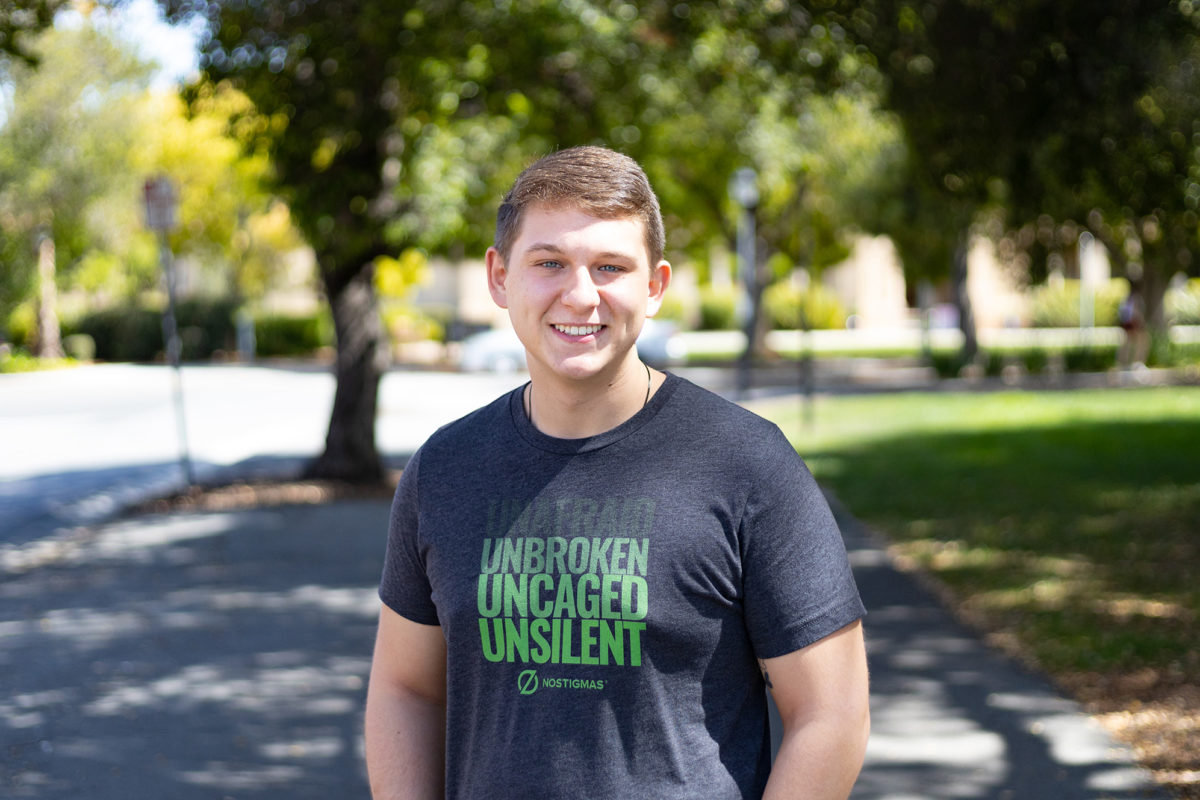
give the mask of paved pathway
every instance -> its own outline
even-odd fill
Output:
[[[134,799],[366,797],[359,731],[377,601],[374,592],[385,535],[387,503],[365,500],[327,505],[141,517],[110,522],[89,533],[63,534],[5,552],[0,600],[0,797]],[[1044,682],[990,652],[947,617],[929,596],[888,566],[882,553],[855,521],[843,516],[849,549],[870,614],[867,627],[873,682],[874,733],[855,799],[976,798],[1051,800],[1152,798],[1145,777],[1073,704],[1055,695]]]

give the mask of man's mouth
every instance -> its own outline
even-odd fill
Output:
[[[565,325],[553,324],[552,327],[561,333],[571,336],[584,336],[598,333],[604,326],[599,324],[591,325]]]

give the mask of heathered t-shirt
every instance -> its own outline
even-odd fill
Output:
[[[451,798],[648,798],[744,798],[761,796],[771,762],[763,680],[755,659],[779,656],[807,646],[864,615],[835,520],[810,473],[775,425],[670,373],[645,408],[620,426],[592,438],[565,441],[542,434],[525,418],[519,389],[436,432],[409,462],[395,495],[380,596],[391,609],[414,622],[441,625],[447,644],[446,797]]]

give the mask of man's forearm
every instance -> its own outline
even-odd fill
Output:
[[[444,762],[445,706],[409,692],[380,687],[373,681],[368,692],[365,727],[367,766],[372,796],[376,800],[423,800],[444,797]]]

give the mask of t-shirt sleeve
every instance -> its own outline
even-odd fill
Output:
[[[384,566],[379,591],[380,598],[389,608],[407,619],[423,624],[438,624],[439,620],[426,570],[425,557],[420,538],[419,481],[419,466],[420,450],[410,460],[402,473],[392,504]]]
[[[809,470],[780,431],[759,462],[760,473],[753,475],[741,524],[743,555],[744,614],[751,641],[759,658],[774,658],[803,648],[866,615],[856,587],[842,537],[829,505]]]

